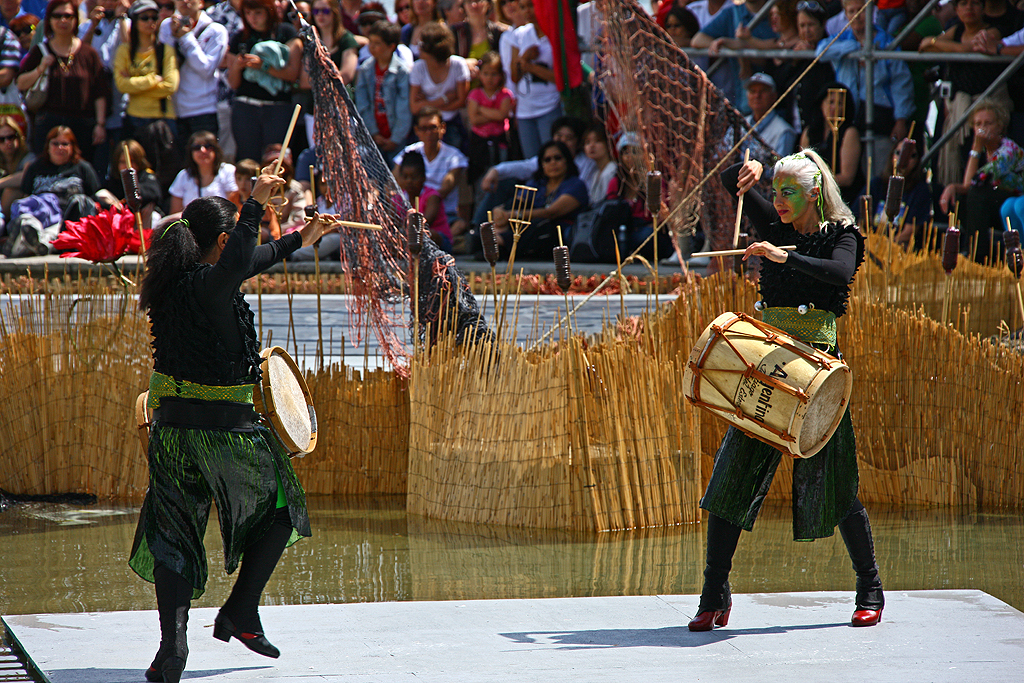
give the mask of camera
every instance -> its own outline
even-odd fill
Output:
[[[109,21],[110,20],[114,18],[115,14],[114,10],[112,9],[105,9],[103,13],[104,14],[104,18]]]
[[[188,17],[183,16],[179,18],[179,23],[181,27],[186,28],[190,28],[192,24],[192,20]]]

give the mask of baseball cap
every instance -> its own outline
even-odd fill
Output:
[[[134,18],[146,11],[158,12],[159,8],[154,0],[136,0],[131,6],[128,11],[129,17]]]
[[[758,72],[749,77],[744,84],[745,88],[749,88],[752,84],[762,84],[767,86],[773,90],[776,90],[776,84],[773,78],[769,75],[762,72]]]

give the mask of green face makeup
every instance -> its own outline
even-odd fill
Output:
[[[797,181],[792,175],[779,174],[772,181],[772,196],[773,204],[783,223],[793,223],[803,217],[806,211],[813,209],[813,199],[810,195]]]

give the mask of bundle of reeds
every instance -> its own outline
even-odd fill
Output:
[[[292,463],[308,494],[405,494],[408,467],[409,397],[405,381],[393,372],[382,370],[358,370],[335,364],[318,371],[306,372],[306,379],[318,416],[319,427],[317,448],[305,457],[292,459]]]
[[[669,525],[698,520],[697,497],[699,439],[695,412],[684,403],[676,387],[683,371],[678,360],[648,353],[634,341],[585,347],[581,339],[575,337],[528,354],[512,346],[480,345],[459,349],[446,342],[414,360],[410,383],[409,511],[437,518],[518,526],[589,530],[604,530]]]
[[[150,367],[147,323],[134,304],[134,297],[125,290],[111,292],[104,284],[68,283],[46,286],[43,294],[8,297],[0,316],[0,487],[18,494],[89,493],[105,498],[138,496],[145,491],[148,481],[147,464],[140,448],[131,407],[146,384]]]

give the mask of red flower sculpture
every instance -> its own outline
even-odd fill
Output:
[[[122,256],[129,253],[138,254],[140,245],[140,234],[136,228],[133,213],[123,204],[120,209],[110,208],[96,215],[86,217],[79,221],[70,221],[66,223],[65,228],[52,243],[52,247],[57,250],[74,250],[61,254],[62,257],[76,257],[86,259],[96,263],[113,263]]]

